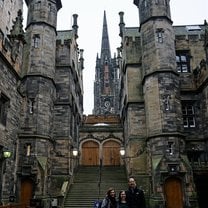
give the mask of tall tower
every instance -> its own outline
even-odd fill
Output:
[[[22,80],[20,91],[22,93],[23,99],[21,120],[18,147],[20,157],[19,160],[19,175],[21,183],[21,187],[22,191],[29,182],[31,189],[26,198],[24,194],[20,196],[20,201],[27,204],[31,196],[46,196],[50,185],[48,175],[50,175],[51,167],[51,154],[53,147],[53,116],[54,102],[56,94],[56,88],[54,80],[55,76],[56,35],[57,12],[61,7],[61,0],[25,0],[28,7],[28,13],[26,29],[26,43],[24,49],[24,54]],[[34,194],[32,190],[36,190]]]
[[[163,195],[165,199],[167,207],[173,206],[182,208],[184,204],[188,205],[190,202],[187,195],[192,195],[187,192],[191,189],[193,184],[189,184],[189,188],[182,186],[186,181],[186,177],[192,177],[192,174],[188,165],[184,162],[184,158],[187,158],[186,154],[184,150],[185,139],[181,132],[183,131],[182,116],[180,98],[180,82],[179,75],[176,70],[175,51],[175,47],[174,43],[175,37],[171,20],[169,0],[135,0],[134,2],[139,8],[142,54],[143,88],[145,107],[145,111],[147,135],[146,139],[147,143],[147,160],[151,161],[147,167],[147,174],[150,174],[152,178],[150,182],[152,187],[157,187],[157,189],[152,189],[152,194],[150,190],[151,207],[162,206],[164,200],[160,197]],[[171,193],[173,184],[177,184],[177,188],[173,191],[177,196],[177,200],[173,201],[171,197]],[[157,198],[157,202],[153,199]]]
[[[101,52],[100,59],[97,54],[96,63],[96,68],[94,86],[94,113],[95,115],[104,114],[118,114],[119,105],[118,104],[118,79],[119,79],[117,70],[118,70],[117,64],[116,61],[116,57],[112,58],[111,59],[111,54],[109,40],[107,24],[106,16],[106,12],[104,11],[103,25],[102,38],[101,48]]]

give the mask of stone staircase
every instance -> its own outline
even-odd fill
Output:
[[[74,179],[74,182],[70,188],[69,192],[67,194],[64,204],[64,208],[93,208],[93,205],[96,200],[104,198],[109,187],[113,187],[118,195],[119,191],[123,189],[126,190],[127,188],[127,180],[124,168],[123,166],[114,166],[102,167],[100,172],[100,168],[97,166],[83,166],[79,167]],[[99,185],[100,183],[100,187],[99,189]]]

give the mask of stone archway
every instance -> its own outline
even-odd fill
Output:
[[[171,177],[165,181],[164,188],[164,192],[166,203],[166,208],[183,208],[183,199],[182,184],[180,179],[179,178]]]
[[[120,143],[117,142],[112,140],[109,140],[103,143],[102,152],[103,165],[106,166],[116,166],[120,165],[120,153],[119,155],[120,147]]]
[[[98,166],[99,164],[99,144],[97,142],[90,140],[91,141],[87,141],[82,144],[82,157],[81,164],[87,166]]]

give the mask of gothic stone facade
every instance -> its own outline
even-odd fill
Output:
[[[60,196],[63,183],[69,180],[69,173],[73,170],[74,166],[71,161],[72,149],[78,146],[78,137],[79,127],[82,118],[83,104],[82,74],[83,66],[83,50],[79,50],[77,42],[78,34],[77,15],[73,15],[74,22],[72,30],[56,32],[57,12],[62,6],[60,0],[49,1],[25,0],[28,7],[28,17],[27,21],[26,32],[24,33],[22,25],[22,1],[4,1],[0,0],[0,9],[6,10],[1,15],[9,12],[9,17],[5,16],[1,18],[0,45],[0,128],[1,171],[0,178],[1,183],[0,196],[2,203],[8,203],[11,198],[18,202],[29,204],[31,198],[42,199],[46,201],[44,206],[49,206],[50,198]],[[4,159],[2,154],[6,147],[12,152],[12,157],[8,159]],[[11,24],[7,24],[9,20]]]
[[[95,165],[100,166],[98,165],[109,166],[114,166],[123,164],[122,158],[120,156],[119,152],[121,147],[123,143],[123,129],[121,123],[120,117],[117,115],[89,115],[87,116],[83,116],[83,124],[80,130],[80,150],[81,154],[79,162],[80,165]]]
[[[206,188],[204,182],[208,180],[207,149],[207,85],[207,24],[196,26],[172,26],[170,11],[169,1],[151,1],[139,0],[134,2],[139,9],[140,21],[140,27],[134,28],[125,27],[123,19],[124,12],[120,12],[120,35],[122,39],[122,45],[120,49],[119,59],[121,78],[121,116],[124,129],[124,141],[127,152],[126,159],[126,165],[128,174],[136,177],[139,184],[144,189],[147,199],[149,207],[162,207],[166,206],[183,207],[206,207]],[[178,200],[173,200],[175,196]]]

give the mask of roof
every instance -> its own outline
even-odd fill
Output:
[[[205,30],[205,26],[203,25],[182,25],[180,26],[173,26],[175,33],[175,35],[194,35],[203,34]]]
[[[205,25],[181,25],[179,26],[173,26],[174,31],[176,36],[179,35],[195,35],[204,34],[205,30]],[[139,31],[139,27],[125,27],[125,36],[130,37],[138,37],[142,34]]]

